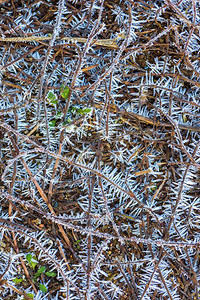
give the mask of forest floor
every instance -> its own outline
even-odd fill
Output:
[[[131,1],[110,0],[38,1],[0,0],[0,204],[1,208],[0,223],[0,299],[77,299],[136,299],[172,299],[199,299],[200,273],[200,106],[200,15],[200,2],[183,0]]]

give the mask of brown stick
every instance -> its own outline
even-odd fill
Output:
[[[118,112],[122,115],[123,120],[125,121],[128,119],[135,119],[141,122],[142,123],[149,124],[151,125],[165,127],[170,128],[174,127],[169,123],[168,123],[157,121],[156,122],[150,118],[146,117],[143,116],[132,112],[120,111],[122,112]],[[178,128],[182,130],[186,130],[200,132],[200,127],[187,125],[182,124],[178,124]]]
[[[52,39],[52,36],[30,36],[26,37],[12,37],[4,38],[0,37],[0,42],[9,42],[13,43],[28,42],[37,42],[48,41]],[[103,47],[114,48],[114,49],[118,48],[118,45],[116,43],[117,38],[113,39],[95,39],[93,42],[94,45]],[[62,37],[64,38],[57,37],[56,40],[63,40],[67,42],[73,42],[73,43],[77,41],[79,43],[85,43],[89,40],[87,38],[71,37]]]

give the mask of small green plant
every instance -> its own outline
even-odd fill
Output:
[[[58,104],[57,96],[54,92],[54,90],[53,92],[52,90],[48,92],[47,96],[47,100],[49,104],[53,106],[57,106]],[[67,100],[69,96],[70,90],[68,86],[64,86],[64,84],[62,84],[60,88],[60,93],[61,97],[65,99],[66,100]]]
[[[12,282],[16,284],[18,284],[24,281],[24,279],[22,278],[16,278],[12,279]]]
[[[62,124],[64,125],[68,124],[72,122],[71,118],[73,114],[74,115],[78,116],[80,115],[84,116],[85,114],[89,114],[91,111],[91,109],[86,107],[87,108],[80,108],[76,106],[71,106],[68,110],[68,112],[64,123]],[[58,104],[57,96],[53,91],[49,91],[47,95],[47,100],[49,104],[57,108]],[[55,116],[54,116],[52,120],[49,121],[49,127],[54,128],[55,128],[58,121],[58,120],[62,119],[63,115],[64,114],[60,111],[57,111]],[[60,88],[60,96],[66,100],[68,99],[70,91],[70,89],[68,86],[64,86],[64,84],[62,84]]]
[[[91,112],[91,109],[89,108],[80,108],[76,106],[71,106],[68,111],[66,118],[66,120],[63,125],[65,125],[71,123],[71,116],[72,114],[77,116],[78,115],[83,115],[87,114]],[[57,108],[58,104],[57,96],[53,91],[49,91],[47,95],[47,100],[49,104]],[[55,116],[54,116],[52,120],[49,121],[49,127],[54,128],[56,127],[57,121],[61,119],[63,117],[63,113],[61,111],[57,111]],[[62,84],[60,88],[60,96],[66,100],[68,99],[70,91],[70,89],[68,86],[64,86],[64,84]]]
[[[50,105],[55,107],[57,110],[58,104],[57,96],[53,91],[49,91],[47,95],[47,100]],[[69,96],[70,90],[68,86],[64,86],[64,84],[62,84],[60,88],[60,93],[61,97],[65,99],[66,101]],[[53,118],[49,123],[49,127],[54,128],[56,127],[56,124],[58,120],[62,118],[63,114],[61,111],[57,111],[56,115]]]
[[[53,278],[51,277],[56,277],[57,274],[55,272],[47,271],[45,266],[38,267],[39,262],[38,261],[36,256],[30,253],[26,255],[26,259],[30,268],[34,271],[33,277],[33,281],[36,283],[37,283],[39,278],[43,275],[45,275],[48,277]],[[38,285],[40,290],[44,293],[46,293],[48,289],[47,288],[45,285],[39,282]],[[19,284],[26,280],[23,278],[15,278],[11,280],[14,282],[12,283]],[[34,298],[34,295],[32,294],[28,294],[26,295],[30,298]]]
[[[56,275],[56,273],[48,271],[46,271],[46,267],[44,266],[40,266],[42,267],[37,268],[37,272],[33,275],[33,278],[34,282],[37,282],[37,279],[43,274],[47,276],[48,277],[55,277]],[[36,268],[36,267],[39,263],[36,256],[30,253],[26,255],[26,259],[29,265],[34,272]],[[40,283],[39,284],[39,289],[44,293],[48,292],[47,291],[47,287],[44,285]]]
[[[80,246],[81,240],[77,240],[77,242],[76,240],[74,244],[76,245],[77,249],[80,249]]]

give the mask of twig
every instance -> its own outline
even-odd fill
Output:
[[[52,36],[31,36],[29,37],[18,37],[0,38],[0,42],[23,43],[22,42],[28,43],[26,42],[37,42],[48,41],[52,40]],[[94,39],[92,42],[93,45],[108,48],[117,49],[118,47],[119,46],[115,43],[118,39],[119,38],[115,38],[113,39]],[[73,37],[56,37],[55,40],[59,40],[74,43],[76,42],[81,43],[87,43],[88,39],[87,38]]]

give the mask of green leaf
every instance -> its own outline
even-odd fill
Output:
[[[45,272],[46,268],[45,266],[41,266],[43,267],[39,268],[37,272],[37,273],[33,276],[37,278],[38,277],[43,273]]]
[[[34,294],[29,293],[25,294],[30,298],[34,299]]]
[[[47,291],[47,287],[45,285],[41,284],[39,284],[39,289],[44,293],[48,292]]]
[[[60,89],[61,95],[65,100],[69,97],[70,90],[68,86],[66,86],[62,85]]]
[[[56,273],[47,271],[45,274],[46,275],[49,277],[55,277],[57,274]]]
[[[32,254],[27,254],[26,256],[26,260],[30,263],[32,259]]]
[[[55,127],[56,125],[57,120],[55,119],[54,119],[50,121],[49,124],[50,127]]]
[[[34,271],[35,269],[35,268],[38,263],[37,261],[31,261],[31,266]]]
[[[39,268],[37,272],[38,273],[40,274],[45,272],[46,268],[47,267],[43,266]]]
[[[86,108],[82,111],[85,113],[90,113],[91,111],[91,109],[90,108]]]
[[[76,245],[77,249],[80,249],[80,245],[79,245],[81,242],[81,240],[78,240],[73,243]]]
[[[34,270],[36,266],[38,263],[37,259],[35,255],[33,257],[32,254],[28,254],[27,253],[26,258],[28,262],[30,267]]]
[[[75,241],[74,245],[75,243],[75,245],[81,242],[81,240],[76,240],[78,241]]]
[[[47,97],[49,104],[53,105],[53,106],[58,104],[57,97],[57,95],[56,95],[51,91],[50,90],[47,96]]]
[[[51,91],[50,90],[47,96],[47,99],[51,102],[56,100],[57,98],[57,96]]]
[[[86,109],[78,109],[77,112],[82,115],[83,115],[90,112],[92,110],[88,108],[84,108]]]
[[[58,103],[58,101],[56,100],[52,100],[51,99],[50,104],[55,105],[53,104],[57,105]]]
[[[22,278],[16,278],[12,279],[12,281],[13,283],[18,284],[22,282],[23,281],[25,280]]]

